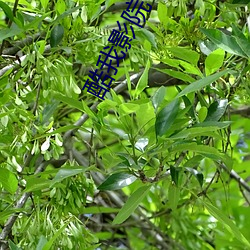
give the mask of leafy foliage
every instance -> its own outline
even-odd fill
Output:
[[[120,64],[113,85],[102,102],[82,89],[90,70],[94,71],[101,50],[111,43],[107,40],[119,21],[124,22],[120,15],[127,7],[126,3],[110,0],[92,1],[72,0],[49,1],[21,0],[0,2],[0,103],[1,107],[0,122],[1,139],[0,144],[0,249],[221,249],[250,249],[249,215],[250,193],[249,176],[250,118],[249,51],[249,20],[248,1],[211,1],[195,0],[152,1],[153,9],[146,18],[145,26],[141,28],[134,26],[136,39],[132,40],[126,57]],[[127,37],[132,38],[132,32],[128,31]],[[102,69],[108,74],[107,68]]]

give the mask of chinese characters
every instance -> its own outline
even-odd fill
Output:
[[[106,93],[109,92],[112,83],[115,79],[110,76],[111,72],[115,75],[117,74],[117,70],[113,64],[112,66],[112,60],[116,60],[116,67],[119,67],[119,60],[126,58],[126,54],[123,50],[119,56],[116,48],[120,47],[127,52],[131,47],[130,42],[135,38],[135,34],[132,26],[130,25],[129,27],[132,33],[133,38],[128,38],[128,29],[126,23],[123,23],[125,34],[122,30],[120,23],[117,20],[117,23],[120,31],[113,29],[108,39],[112,46],[107,46],[102,49],[105,51],[101,51],[96,65],[100,67],[101,72],[97,69],[94,71],[89,71],[89,77],[83,86],[82,90],[87,89],[87,92],[103,100]],[[126,10],[122,12],[122,18],[139,27],[142,28],[146,20],[145,16],[141,10],[143,10],[150,13],[152,9],[151,5],[147,3],[148,9],[143,7],[143,0],[137,8],[139,0],[136,0],[132,8],[133,0],[126,2],[128,6]],[[107,67],[107,73],[105,74],[103,70],[102,70],[104,66]]]

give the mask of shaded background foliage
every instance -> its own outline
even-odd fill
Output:
[[[249,20],[248,1],[211,1],[195,0],[155,1],[150,3],[153,7],[144,28],[135,29],[136,38],[132,42],[126,58],[118,69],[115,83],[103,102],[81,90],[90,69],[94,69],[100,52],[107,43],[112,29],[118,29],[116,21],[122,21],[120,14],[127,6],[125,2],[109,1],[77,1],[69,0],[47,1],[0,1],[0,66],[1,139],[0,144],[0,222],[1,226],[0,249],[213,249],[250,249],[249,234],[249,143],[250,112],[249,103]]]

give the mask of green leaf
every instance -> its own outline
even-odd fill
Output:
[[[220,69],[220,68],[223,64],[224,61],[225,51],[221,49],[218,49],[209,54],[205,61],[205,72],[207,76],[210,75]]]
[[[150,66],[150,62],[148,59],[146,66],[146,67],[137,84],[134,95],[135,97],[136,99],[142,91],[147,87],[148,83],[148,71]]]
[[[82,214],[97,214],[110,213],[114,213],[119,212],[120,209],[111,207],[94,206],[89,206],[91,207],[84,207],[80,208],[81,215]]]
[[[183,130],[176,134],[171,136],[170,139],[188,139],[193,138],[195,137],[204,135],[205,136],[207,132],[214,131],[220,128],[217,127],[193,127]]]
[[[140,109],[140,105],[132,103],[124,103],[120,105],[119,104],[120,113],[123,114],[127,114],[125,115],[135,112]]]
[[[0,1],[0,8],[2,8],[6,16],[12,21],[14,21],[14,17],[13,13],[11,9],[7,4],[2,1]]]
[[[49,2],[49,0],[42,0],[40,1],[43,8],[46,9]]]
[[[208,109],[204,106],[202,106],[198,112],[198,117],[200,122],[203,122],[205,119],[207,115]]]
[[[47,250],[51,249],[51,248],[53,244],[53,243],[65,229],[68,225],[70,223],[68,222],[69,223],[63,222],[65,223],[64,226],[63,226],[58,230],[54,233],[53,237],[46,243],[42,250]]]
[[[156,117],[155,126],[156,136],[161,136],[165,134],[167,132],[174,122],[178,113],[179,107],[179,103],[178,99],[174,99],[173,101],[160,111],[158,115]]]
[[[129,185],[134,182],[137,178],[133,175],[124,172],[121,172],[113,174],[106,179],[98,188],[100,190],[117,190]]]
[[[210,105],[208,109],[208,113],[206,118],[204,122],[213,121],[219,121],[220,119],[224,114],[226,110],[228,104],[228,100],[226,99],[221,99],[223,100],[216,101]]]
[[[64,29],[62,25],[60,24],[59,24],[55,26],[54,27],[51,32],[50,41],[50,43],[51,47],[55,47],[60,43],[63,38],[64,33]]]
[[[200,56],[201,55],[197,52],[189,49],[178,47],[173,48],[175,47],[167,49],[171,52],[172,52],[175,57],[179,58],[191,63],[192,65],[196,66],[198,62]]]
[[[155,92],[155,93],[152,97],[151,99],[153,106],[155,110],[156,112],[158,108],[163,101],[166,93],[166,87],[162,86]]]
[[[182,72],[171,69],[160,69],[156,68],[156,70],[164,73],[168,75],[181,80],[184,81],[191,83],[191,82],[195,81],[195,79],[187,74]]]
[[[26,177],[26,187],[24,191],[25,192],[37,191],[42,190],[49,188],[51,184],[51,180],[46,179],[41,177],[38,178],[37,176]]]
[[[19,27],[15,25],[10,28],[0,30],[0,42],[7,38],[14,36],[16,36],[23,32],[24,30],[19,28]]]
[[[18,187],[18,181],[16,177],[12,172],[7,169],[3,168],[0,168],[0,182],[4,188],[5,189],[12,194],[14,194],[16,191]]]
[[[221,222],[226,229],[234,236],[239,240],[246,246],[249,248],[250,248],[250,243],[240,231],[233,221],[228,218],[223,212],[211,204],[200,199],[203,203],[210,214],[214,217],[220,222]]]
[[[166,24],[168,20],[168,16],[166,15],[167,11],[167,7],[166,4],[165,4],[161,2],[159,2],[157,7],[157,11],[158,17],[161,23]]]
[[[232,54],[238,55],[242,57],[246,57],[246,55],[241,48],[237,42],[236,38],[232,36],[229,36],[225,34],[221,31],[216,29],[208,29],[200,28],[201,32],[202,32],[213,42],[220,48]]]
[[[246,5],[249,4],[249,0],[233,0],[232,4],[242,4]]]
[[[142,42],[146,41],[145,40],[149,41],[152,47],[157,48],[157,45],[155,39],[155,35],[151,32],[148,30],[144,28],[142,28],[140,29],[135,31],[135,35],[138,40]]]
[[[175,185],[178,186],[179,174],[179,172],[182,170],[179,168],[175,168],[177,167],[170,166],[170,172],[171,178]]]
[[[20,248],[16,245],[10,240],[8,241],[10,249],[11,250],[23,250]]]
[[[173,211],[177,209],[178,202],[180,197],[180,189],[172,182],[171,181],[168,191],[168,202],[169,206]]]
[[[123,222],[131,215],[141,202],[148,192],[151,186],[149,185],[144,185],[136,190],[132,195],[130,195],[127,201],[121,209],[117,215],[112,223],[113,224],[120,224]]]
[[[36,249],[37,250],[43,250],[43,248],[46,244],[48,242],[45,236],[43,235],[41,235],[37,246]]]
[[[51,186],[55,184],[56,183],[60,182],[66,178],[68,178],[68,177],[76,175],[80,173],[85,172],[86,169],[82,167],[76,166],[78,167],[69,166],[67,167],[61,168],[58,172],[54,178],[51,183]]]
[[[202,173],[193,168],[186,167],[185,169],[193,175],[195,176],[199,183],[202,188],[202,186],[204,181],[204,177]]]
[[[9,208],[7,207],[5,211],[0,212],[0,222],[3,223],[4,223],[6,219],[8,219],[9,216],[15,213],[22,212],[24,211],[23,207],[21,210],[20,208],[18,209]]]
[[[230,121],[216,122],[218,121],[203,121],[205,122],[198,123],[192,126],[195,127],[217,127],[217,129],[222,129],[227,127],[233,123]]]
[[[79,110],[83,112],[85,112],[85,110],[81,102],[78,100],[68,97],[56,92],[54,92],[53,97],[58,100],[69,105],[70,106]]]
[[[182,91],[177,95],[177,98],[187,94],[193,92],[197,91],[203,88],[217,80],[224,75],[232,71],[228,70],[225,70],[220,72],[219,72],[201,79],[194,82],[189,85]]]

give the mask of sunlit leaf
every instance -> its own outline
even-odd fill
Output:
[[[18,187],[18,181],[16,177],[12,172],[7,169],[3,168],[0,168],[0,182],[5,189],[12,194],[14,194],[16,191]]]
[[[117,173],[113,174],[106,179],[98,188],[100,190],[115,190],[120,189],[131,184],[132,183],[137,179],[134,175],[122,172]]]

